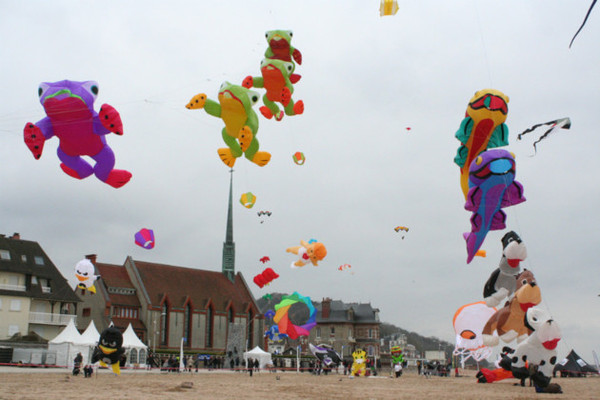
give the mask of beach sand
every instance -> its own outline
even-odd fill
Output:
[[[350,379],[345,375],[332,374],[325,376],[317,376],[306,373],[284,372],[271,373],[267,372],[254,373],[253,378],[247,373],[204,371],[197,373],[168,373],[137,371],[124,371],[119,377],[104,369],[90,378],[85,378],[81,375],[72,377],[68,370],[51,370],[7,367],[0,370],[0,400],[91,399],[129,399],[133,400],[170,399],[234,399],[255,400],[276,399],[288,400],[303,399],[341,399],[345,400],[392,399],[477,399],[575,399],[580,400],[600,398],[600,377],[576,378],[555,378],[551,381],[562,385],[563,394],[537,394],[533,387],[515,386],[515,379],[488,384],[477,384],[473,371],[466,371],[467,376],[457,377],[425,377],[409,371],[397,379],[386,376]],[[182,388],[184,382],[191,382],[191,388]]]

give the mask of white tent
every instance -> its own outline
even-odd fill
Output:
[[[259,368],[263,369],[268,365],[272,364],[271,354],[261,349],[261,348],[257,346],[250,351],[244,352],[243,356],[247,366],[248,364],[248,359],[251,358],[254,360],[259,359]]]
[[[127,366],[131,366],[135,364],[145,364],[146,360],[147,352],[147,347],[138,337],[135,333],[131,324],[131,322],[123,334],[123,348],[128,351],[127,363],[126,364]]]
[[[53,339],[49,341],[48,350],[51,353],[56,353],[56,365],[64,367],[72,367],[74,363],[74,358],[80,351],[83,355],[88,353],[88,346],[81,344],[81,335],[76,328],[72,318],[65,328]]]
[[[83,365],[90,364],[92,355],[95,348],[98,342],[100,335],[94,324],[93,320],[91,320],[90,323],[84,332],[80,335],[79,339],[75,343],[75,344],[87,347],[85,352],[82,351],[83,361]]]

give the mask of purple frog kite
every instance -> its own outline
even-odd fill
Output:
[[[64,80],[62,81],[41,83],[38,90],[40,101],[44,108],[47,116],[35,124],[28,122],[24,129],[24,141],[36,160],[41,157],[45,141],[54,136],[59,137],[59,145],[57,151],[61,169],[68,175],[74,178],[83,179],[93,174],[102,181],[115,188],[123,187],[131,178],[132,174],[125,170],[114,169],[115,157],[113,152],[106,142],[105,135],[112,132],[118,135],[124,134],[120,114],[111,105],[103,104],[98,114],[93,108],[93,104],[98,94],[98,84],[93,81],[87,81],[81,82]],[[95,162],[93,168],[82,156],[90,156]]]
[[[465,209],[473,212],[471,219],[471,233],[464,233],[468,254],[467,263],[470,263],[484,241],[487,234],[490,230],[500,230],[505,228],[506,214],[500,209],[524,202],[523,187],[515,178],[516,168],[513,154],[503,149],[495,149],[482,152],[469,166],[469,189]]]

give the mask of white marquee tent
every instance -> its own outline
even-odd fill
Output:
[[[264,369],[268,365],[272,364],[271,354],[261,349],[261,348],[257,346],[250,351],[244,352],[243,356],[247,366],[248,364],[248,359],[251,358],[254,360],[259,359],[259,368]]]
[[[63,367],[72,367],[77,353],[81,352],[84,357],[84,363],[86,355],[89,353],[89,347],[81,342],[81,335],[78,331],[72,319],[71,319],[65,328],[53,339],[49,341],[48,348],[49,353],[56,352],[56,365]]]
[[[131,322],[123,334],[123,347],[128,353],[127,361],[126,366],[133,366],[136,364],[145,364],[147,355],[147,347],[138,337],[135,333],[131,324]]]

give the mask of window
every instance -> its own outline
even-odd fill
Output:
[[[43,257],[39,256],[34,256],[34,260],[36,265],[44,265],[44,261]]]
[[[330,329],[330,333],[331,335],[335,335],[335,327],[332,326]]]
[[[191,346],[191,337],[192,315],[192,311],[191,306],[189,303],[185,306],[184,311],[184,325],[183,334],[186,339],[185,342],[186,346],[189,347]]]
[[[168,337],[168,331],[167,333],[168,327],[168,305],[165,301],[162,306],[161,315],[161,323],[160,332],[161,344],[163,345],[167,345]]]
[[[0,299],[0,311],[2,308],[2,299]]]
[[[348,337],[350,338],[354,337],[352,335],[352,329],[349,329],[348,332]]]
[[[234,323],[234,313],[232,308],[230,307],[228,310],[228,320],[230,323]]]
[[[8,335],[12,337],[14,335],[20,331],[18,325],[9,325],[8,330]]]
[[[25,255],[21,255],[21,261],[24,263],[28,262],[27,261],[27,256]]]
[[[317,327],[316,330],[316,337],[319,338],[321,337],[321,327]]]
[[[21,309],[21,300],[16,300],[12,299],[10,305],[10,311],[20,311]]]
[[[212,307],[207,308],[206,320],[207,330],[206,343],[206,347],[211,348],[213,345],[213,334],[214,322],[213,311]]]
[[[33,284],[37,284],[38,282],[38,280],[36,276],[32,276],[31,279],[31,283]]]
[[[373,329],[369,328],[368,331],[368,338],[373,338]]]
[[[11,259],[10,255],[10,252],[7,250],[0,249],[0,260],[9,260]]]
[[[82,313],[82,317],[89,317],[91,314],[91,308],[87,307],[88,308],[83,308]]]
[[[254,327],[253,325],[254,317],[251,309],[248,313],[248,341],[249,347],[253,347],[253,333]]]

